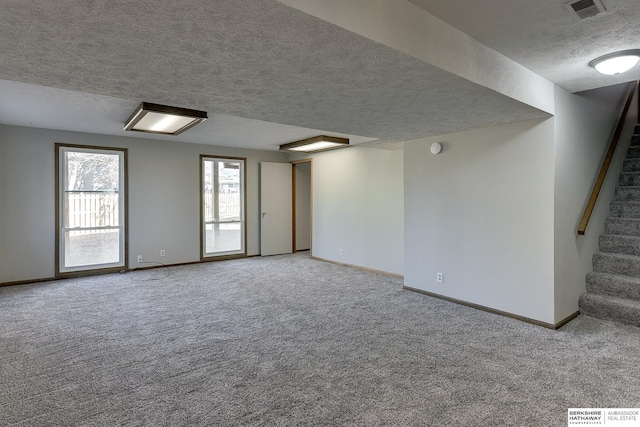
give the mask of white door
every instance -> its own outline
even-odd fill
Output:
[[[261,162],[261,171],[260,175],[261,191],[261,256],[292,253],[292,165],[288,163]]]

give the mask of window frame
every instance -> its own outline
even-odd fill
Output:
[[[116,272],[128,269],[128,189],[128,150],[124,148],[60,143],[55,143],[55,268],[55,277],[69,277]],[[79,152],[113,154],[121,155],[121,162],[119,169],[119,226],[121,230],[119,242],[119,253],[121,258],[118,262],[86,265],[74,267],[65,267],[61,264],[64,262],[64,241],[62,231],[64,218],[63,211],[65,204],[63,199],[64,194],[65,174],[67,166],[64,159],[65,152]]]
[[[222,156],[201,154],[199,163],[200,199],[200,261],[214,261],[247,257],[247,216],[246,212],[247,202],[247,186],[246,182],[247,168],[247,159],[244,157]],[[240,162],[241,166],[240,181],[241,221],[240,219],[242,237],[241,238],[241,250],[237,251],[228,251],[212,253],[207,253],[205,248],[206,242],[206,225],[212,222],[205,222],[205,195],[204,197],[205,186],[204,165],[205,161],[219,161]]]

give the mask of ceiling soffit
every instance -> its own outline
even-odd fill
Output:
[[[395,49],[272,0],[258,2],[247,0],[192,0],[185,4],[168,0],[112,1],[87,2],[79,0],[67,0],[62,2],[5,0],[0,21],[0,38],[5,41],[1,47],[0,75],[3,79],[90,94],[76,105],[91,104],[91,96],[116,98],[133,104],[117,118],[121,125],[138,103],[143,101],[208,111],[210,115],[230,116],[387,141],[400,141],[546,116],[544,111]],[[103,99],[93,99],[96,112],[108,108],[99,106]]]

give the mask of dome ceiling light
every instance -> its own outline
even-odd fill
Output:
[[[640,59],[640,49],[636,49],[632,50],[629,50],[608,54],[595,59],[588,64],[599,72],[606,75],[618,75],[630,70],[637,64]]]

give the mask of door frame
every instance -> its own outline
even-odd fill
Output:
[[[310,232],[309,240],[310,246],[310,255],[313,256],[313,158],[306,158],[304,159],[290,161],[292,168],[292,245],[293,253],[297,251],[296,244],[296,222],[297,217],[296,206],[296,166],[303,163],[309,163],[310,167],[310,183],[309,187],[310,209],[310,216],[309,220]]]

